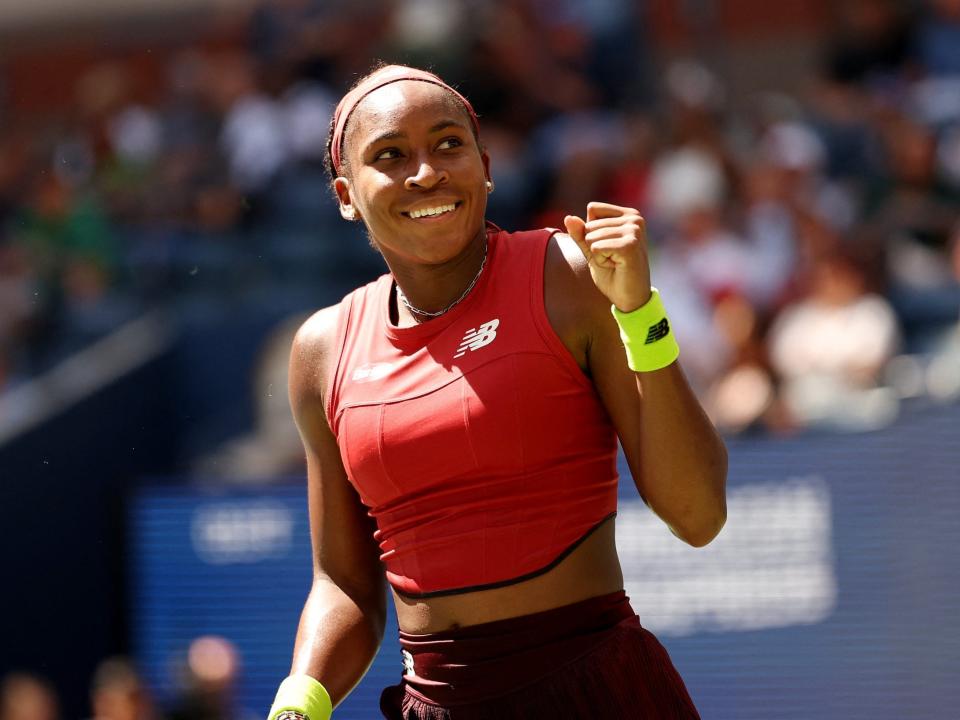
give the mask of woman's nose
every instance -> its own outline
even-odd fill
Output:
[[[448,175],[446,170],[436,167],[428,161],[421,161],[417,166],[416,173],[408,176],[405,182],[406,189],[428,189],[448,181]]]

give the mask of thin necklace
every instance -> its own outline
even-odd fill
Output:
[[[488,242],[485,240],[483,260],[479,269],[462,294],[454,301],[444,308],[438,311],[429,311],[423,310],[412,305],[406,297],[398,284],[396,286],[397,297],[404,305],[408,310],[415,314],[427,317],[438,317],[446,313],[462,301],[468,295],[475,285],[480,277],[486,265],[488,250]]]

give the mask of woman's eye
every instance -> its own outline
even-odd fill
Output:
[[[394,159],[399,157],[399,151],[395,148],[388,148],[377,152],[373,160],[377,161],[381,160]]]
[[[462,144],[459,138],[454,137],[450,137],[445,139],[438,145],[438,149],[449,149],[461,146]]]

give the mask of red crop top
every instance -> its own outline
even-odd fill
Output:
[[[616,434],[595,390],[548,322],[542,297],[545,253],[551,230],[509,233],[490,228],[487,267],[468,297],[446,314],[413,327],[399,328],[390,323],[388,309],[393,276],[386,275],[346,296],[341,304],[337,338],[338,351],[328,392],[327,413],[349,479],[379,527],[376,532],[389,582],[402,594],[418,597],[476,590],[517,582],[552,568],[617,509]]]

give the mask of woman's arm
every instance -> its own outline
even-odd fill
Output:
[[[706,545],[718,534],[726,519],[725,488],[728,456],[723,442],[702,409],[677,362],[652,372],[635,372],[629,369],[618,326],[610,311],[611,303],[626,313],[642,306],[650,299],[650,278],[644,222],[636,210],[600,203],[589,204],[586,221],[568,216],[566,223],[570,236],[557,236],[562,266],[550,276],[561,287],[550,296],[568,298],[555,303],[550,316],[575,329],[582,352],[581,362],[588,371],[615,426],[637,488],[642,498],[679,538],[694,546]]]
[[[314,563],[312,587],[301,616],[294,650],[291,674],[307,674],[321,682],[329,693],[334,705],[338,704],[360,680],[375,656],[383,635],[385,618],[385,587],[371,520],[346,476],[335,439],[329,427],[324,410],[325,372],[337,318],[337,307],[319,311],[305,323],[296,336],[291,354],[289,391],[292,410],[306,450],[310,523]]]

